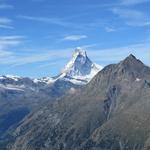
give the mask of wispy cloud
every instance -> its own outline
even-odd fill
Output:
[[[11,19],[4,17],[0,17],[0,28],[13,29],[12,23],[13,21]]]
[[[112,11],[115,15],[117,15],[124,21],[125,21],[126,24],[132,26],[149,26],[150,24],[150,18],[142,12],[137,10],[126,8],[113,8]]]
[[[54,63],[55,59],[64,59],[69,57],[70,55],[68,51],[71,51],[68,49],[64,49],[66,50],[51,50],[44,53],[32,54],[28,53],[26,54],[22,54],[12,53],[6,50],[7,51],[2,51],[7,53],[5,54],[10,54],[6,56],[8,57],[0,57],[0,64],[3,65],[1,64],[5,65],[18,66],[27,64],[31,64],[41,62],[45,62],[49,60],[50,63]]]
[[[12,53],[14,52],[7,50],[13,46],[19,45],[22,41],[22,39],[25,37],[21,36],[0,36],[0,61],[1,61],[5,60],[5,62],[2,62],[0,63],[4,63],[6,62],[9,61],[9,60],[14,58],[14,53]]]
[[[20,15],[18,16],[17,17],[17,18],[26,20],[31,21],[42,23],[46,23],[52,25],[56,25],[62,27],[73,29],[78,29],[83,30],[92,28],[96,27],[93,25],[97,25],[98,27],[98,22],[94,22],[93,24],[90,22],[82,23],[78,23],[73,20],[73,17],[67,17],[61,18],[57,17],[53,18],[49,17],[31,16],[24,15]]]
[[[13,49],[17,47],[15,46],[21,46],[19,45],[25,41],[23,40],[27,38],[23,36],[14,35],[12,36],[0,36],[0,65],[6,65],[15,66],[29,64],[40,62],[44,62],[48,60],[50,60],[50,62],[54,59],[59,58],[57,59],[64,58],[65,58],[70,55],[68,55],[69,53],[67,52],[71,50],[70,49],[60,50],[46,50],[45,52],[41,52],[35,53],[35,51],[31,53],[30,51],[27,51],[23,53],[21,51],[17,51]],[[60,53],[61,50],[61,55]]]
[[[35,63],[40,62],[44,62],[48,60],[51,62],[49,63],[54,63],[55,58],[56,59],[67,58],[69,55],[70,53],[68,52],[72,50],[71,49],[51,50],[43,50],[46,52],[42,52],[38,51],[38,53],[35,53],[35,51],[31,53],[30,51],[24,51],[24,53],[23,53],[20,51],[15,51],[16,47],[20,46],[20,44],[22,44],[26,38],[25,36],[17,35],[13,35],[9,36],[0,36],[0,65],[6,65],[15,66]]]
[[[9,25],[0,24],[0,28],[7,29],[14,29],[14,27]]]
[[[16,40],[26,38],[23,36],[14,35],[12,36],[0,36],[0,40]]]
[[[62,49],[51,49],[44,52],[38,53],[32,53],[28,52],[24,54],[24,53],[15,52],[9,51],[9,48],[5,50],[2,50],[0,47],[0,65],[8,65],[11,67],[19,66],[23,65],[39,63],[40,62],[41,64],[37,67],[41,68],[45,68],[47,67],[57,65],[60,63],[56,61],[57,60],[66,60],[70,58],[74,48]],[[83,48],[88,51],[87,52],[88,56],[95,62],[103,66],[104,66],[111,63],[116,63],[128,56],[128,55],[132,53],[133,54],[138,58],[139,58],[143,61],[148,65],[150,65],[149,60],[150,56],[149,49],[150,45],[149,41],[146,41],[139,44],[135,44],[126,46],[118,47],[107,49],[101,49],[97,48],[96,44],[81,46]],[[59,62],[62,63],[61,61]]]
[[[15,7],[13,5],[5,4],[0,4],[0,9],[13,9]]]
[[[129,46],[116,47],[108,49],[88,49],[88,53],[91,58],[98,63],[104,66],[109,64],[112,63],[116,63],[122,60],[130,54],[132,54],[134,55],[148,65],[150,65],[149,60],[150,56],[149,49],[150,45],[149,41],[145,41],[147,42],[143,42],[138,44],[128,45]]]
[[[87,49],[96,47],[98,44],[94,43],[96,44],[91,44],[83,45],[79,46],[83,49]]]
[[[150,2],[150,0],[121,0],[121,5],[129,6],[133,5],[142,4],[143,3]]]
[[[149,49],[150,45],[149,42],[142,42],[144,43],[130,45],[122,47],[118,47],[109,49],[94,49],[94,48],[89,46],[89,47],[86,48],[88,56],[95,62],[99,63],[99,64],[104,66],[111,63],[116,63],[120,61],[132,53],[133,54],[138,58],[145,62],[148,65],[150,65],[149,60],[150,56]],[[57,59],[58,60],[63,59],[65,60],[70,58],[73,51],[73,48],[69,48],[69,49],[52,49],[46,52],[37,54],[34,53],[32,54],[29,53],[24,55],[23,54],[19,55],[15,53],[13,53],[9,51],[4,51],[0,50],[0,64],[14,66],[12,67],[23,65],[36,63],[40,62],[44,63],[39,66],[41,68],[55,65]]]
[[[5,57],[6,58],[12,55],[12,52],[1,50],[1,46],[0,49],[0,58],[4,58]]]
[[[34,2],[43,2],[47,0],[45,0],[31,0]]]
[[[13,45],[17,45],[21,43],[23,38],[26,38],[23,36],[0,36],[0,46],[2,47],[3,45],[3,48],[6,47]]]
[[[66,36],[62,39],[64,40],[69,41],[80,41],[78,40],[89,38],[85,35],[68,35],[70,36]]]
[[[2,17],[4,18],[0,17],[0,23],[3,24],[8,24],[12,23],[12,20],[7,18]]]
[[[18,18],[32,21],[40,22],[45,23],[52,24],[65,27],[73,27],[75,26],[71,23],[67,21],[62,20],[64,19],[58,18],[54,18],[42,17],[28,16],[23,15],[19,15],[18,17],[17,15]]]
[[[41,65],[38,66],[38,68],[45,68],[51,66],[57,65],[59,63],[57,62],[52,62],[48,63],[45,63]]]
[[[108,32],[115,32],[117,30],[115,28],[111,27],[105,27],[105,31]]]

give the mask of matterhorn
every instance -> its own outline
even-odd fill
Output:
[[[77,47],[74,52],[71,59],[65,66],[58,78],[62,78],[71,82],[75,84],[85,84],[89,82],[102,68],[102,66],[96,64],[91,61],[87,55],[86,51],[79,47]]]

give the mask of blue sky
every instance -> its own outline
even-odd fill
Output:
[[[132,53],[142,60],[145,64],[150,65],[150,9],[150,0],[75,0],[0,0],[0,71],[0,75],[9,74],[34,77],[53,76],[58,74],[66,63],[67,63],[76,47],[81,47],[85,49],[92,60],[97,63],[104,66],[111,63],[116,63]]]

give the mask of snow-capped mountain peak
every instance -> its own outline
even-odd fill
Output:
[[[86,83],[90,81],[97,73],[98,72],[103,68],[101,67],[99,67],[91,61],[88,57],[86,53],[86,51],[79,47],[77,47],[74,52],[71,59],[64,68],[61,73],[60,77],[62,78],[62,77],[69,80],[74,82],[76,79],[76,81],[80,81]]]
[[[76,56],[81,55],[85,57],[87,56],[86,51],[79,47],[77,47],[74,52],[73,55],[73,57],[78,57]]]
[[[79,65],[84,64],[86,60],[87,57],[86,52],[87,51],[83,50],[79,47],[77,48],[76,48],[73,54],[71,59],[67,64],[62,71],[62,73],[68,73],[68,71],[69,71],[75,67],[74,65],[76,65],[77,61]]]

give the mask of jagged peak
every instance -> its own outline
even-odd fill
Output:
[[[74,52],[71,59],[67,64],[62,71],[63,72],[67,72],[71,67],[72,69],[72,67],[75,63],[78,57],[78,56],[82,56],[84,60],[88,57],[87,56],[86,51],[81,48],[82,47],[77,47],[74,51]]]
[[[74,52],[73,55],[73,57],[78,57],[76,56],[80,55],[84,57],[88,56],[87,55],[85,50],[80,47],[77,47]]]
[[[85,63],[86,58],[87,60],[87,55],[85,49],[84,51],[81,47],[77,47],[74,51],[73,55],[71,59],[67,64],[62,71],[62,73],[70,71],[70,68],[71,70],[73,66],[74,66],[77,59],[78,58],[80,58],[77,56],[82,56],[82,62],[80,59],[80,63],[83,63],[83,59]]]
[[[120,63],[116,65],[117,69],[119,72],[124,74],[125,73],[129,74],[128,73],[132,76],[130,77],[134,77],[133,76],[138,78],[144,74],[140,73],[143,69],[144,67],[145,69],[145,65],[138,59],[133,55],[131,54],[122,61]]]
[[[70,78],[83,80],[90,81],[90,80],[97,72],[101,70],[102,66],[101,68],[95,65],[88,57],[85,50],[79,47],[77,47],[74,51],[73,55],[70,61],[66,64],[64,68],[61,72],[61,75],[58,77],[65,77]]]
[[[143,63],[132,54],[129,55],[129,56],[124,59],[121,63],[122,64],[130,64],[131,66],[131,64],[135,65],[138,64],[142,64],[143,66]]]
[[[132,54],[129,55],[129,56],[124,59],[126,60],[137,60],[137,58]]]
[[[131,54],[127,57],[136,58],[133,54],[132,54]]]

